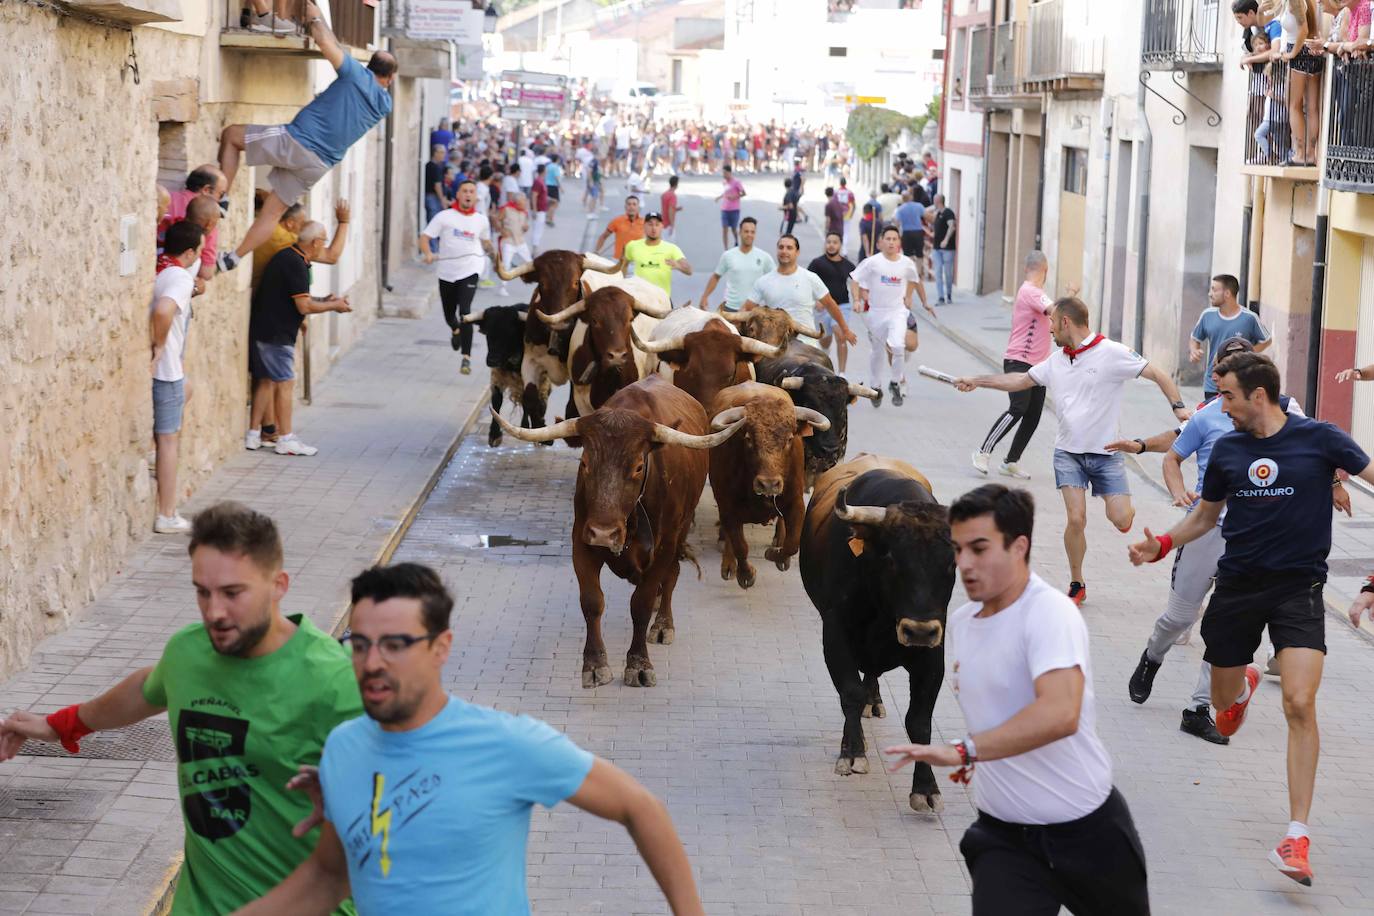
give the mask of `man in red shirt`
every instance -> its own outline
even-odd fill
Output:
[[[531,244],[534,251],[538,251],[547,221],[550,199],[545,179],[546,165],[540,163],[535,170],[535,175],[530,194],[534,212],[531,234]]]
[[[197,167],[187,175],[184,188],[170,192],[170,200],[167,212],[158,226],[159,243],[168,226],[187,217],[187,209],[192,200],[200,196],[206,197],[218,206],[227,189],[227,183],[224,173],[216,166],[207,164]],[[217,249],[218,227],[216,223],[207,229],[201,256],[201,266],[197,275],[197,294],[204,292],[204,282],[214,277]],[[196,220],[200,225],[204,220]]]
[[[644,223],[640,215],[640,205],[638,197],[631,195],[625,199],[625,212],[612,220],[597,240],[593,250],[598,253],[611,235],[615,235],[614,260],[621,261],[625,247],[630,241],[644,238]]]
[[[668,189],[661,195],[661,213],[664,224],[663,238],[671,240],[675,236],[676,215],[682,208],[678,203],[677,190],[679,179],[677,175],[671,175],[668,181]]]

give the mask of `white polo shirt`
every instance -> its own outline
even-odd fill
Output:
[[[1108,454],[1104,445],[1120,437],[1118,433],[1124,382],[1139,376],[1149,363],[1144,358],[1123,344],[1102,337],[1094,335],[1080,347],[1076,356],[1071,359],[1062,348],[1052,350],[1049,357],[1029,370],[1029,374],[1036,384],[1046,387],[1053,400],[1059,427],[1054,448],[1074,454]]]
[[[971,735],[1000,726],[1036,700],[1034,680],[1047,672],[1076,667],[1082,670],[1085,683],[1076,733],[1021,755],[976,763],[972,784],[976,808],[999,819],[1018,824],[1056,824],[1074,820],[1098,810],[1112,790],[1112,762],[1095,731],[1095,701],[1086,625],[1073,601],[1032,572],[1023,595],[999,613],[983,619],[975,616],[983,607],[981,602],[968,603],[949,614],[947,654],[952,687]]]
[[[490,222],[484,211],[476,210],[470,214],[464,214],[453,208],[446,208],[438,213],[423,230],[423,235],[440,240],[438,268],[438,279],[448,282],[455,282],[480,273],[485,260],[481,240],[490,238]]]

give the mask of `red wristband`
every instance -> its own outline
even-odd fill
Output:
[[[64,749],[70,753],[79,753],[79,740],[93,732],[81,720],[78,713],[78,705],[72,705],[46,716],[46,721],[55,730]]]
[[[1168,533],[1156,536],[1160,549],[1156,558],[1150,562],[1157,562],[1162,559],[1169,553],[1173,546],[1173,542],[1171,537]]]

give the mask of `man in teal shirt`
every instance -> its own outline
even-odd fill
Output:
[[[773,257],[768,253],[754,247],[757,223],[753,217],[744,217],[739,226],[740,244],[724,252],[707,284],[700,301],[700,308],[710,311],[709,299],[722,277],[726,283],[726,294],[718,310],[734,313],[740,310],[758,279],[776,268]]]

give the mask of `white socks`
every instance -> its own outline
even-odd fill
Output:
[[[1236,703],[1244,703],[1251,697],[1251,688],[1248,678],[1243,683],[1243,688],[1241,694],[1236,698]]]
[[[1297,821],[1291,821],[1287,830],[1286,837],[1291,838],[1305,838],[1309,837],[1308,829],[1306,825]]]

